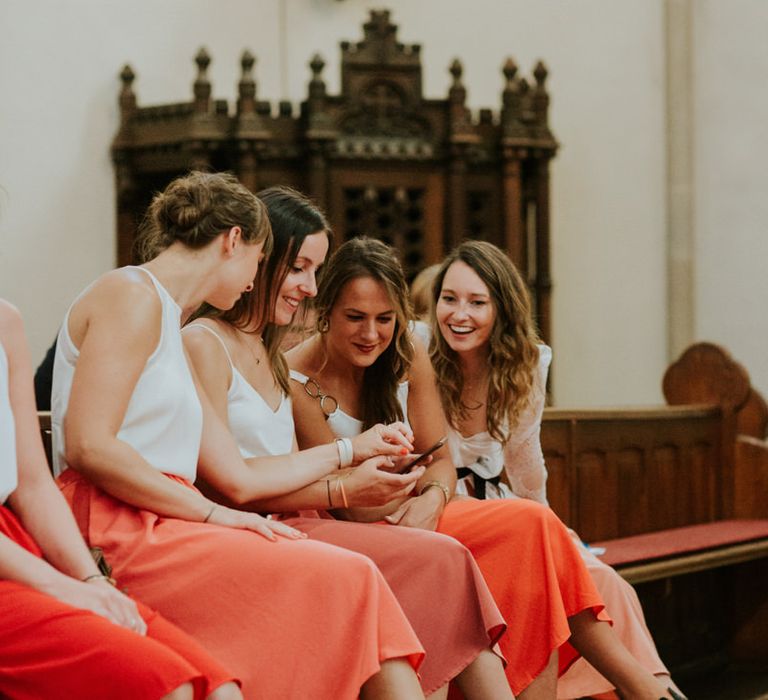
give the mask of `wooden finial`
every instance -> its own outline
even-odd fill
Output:
[[[204,47],[200,49],[195,57],[195,62],[198,68],[198,73],[194,85],[195,109],[199,112],[208,112],[210,104],[211,86],[207,76],[207,70],[211,60],[210,56]]]
[[[126,118],[136,109],[136,97],[132,87],[136,75],[130,65],[126,64],[123,68],[120,74],[122,85],[119,97],[119,103],[122,119]]]
[[[246,49],[241,56],[241,78],[238,85],[238,99],[237,108],[238,114],[253,114],[256,110],[256,83],[253,77],[253,70],[256,60],[254,56]]]

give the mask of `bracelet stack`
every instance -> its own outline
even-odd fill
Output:
[[[338,438],[335,440],[339,455],[339,468],[345,468],[352,465],[354,456],[354,452],[351,440],[345,437],[343,438]]]
[[[351,475],[351,471],[346,474],[335,477],[335,482],[334,491],[340,493],[342,502],[344,508],[348,508],[349,504],[346,492],[343,483],[344,479]],[[325,479],[329,508],[333,510],[334,506],[331,490],[331,478]]]

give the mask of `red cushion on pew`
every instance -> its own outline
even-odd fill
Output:
[[[670,529],[662,531],[590,543],[594,547],[605,547],[606,553],[599,558],[609,565],[614,566],[675,556],[768,537],[768,520],[726,520]]]

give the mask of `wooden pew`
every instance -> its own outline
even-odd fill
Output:
[[[701,343],[688,350],[664,375],[664,393],[671,406],[582,410],[546,409],[542,427],[542,444],[550,476],[548,490],[552,508],[587,541],[607,548],[605,560],[636,586],[652,630],[663,657],[677,673],[712,666],[733,658],[768,662],[768,444],[763,440],[768,413],[759,394],[750,386],[747,372],[719,347]],[[753,435],[740,435],[737,431],[749,428]]]

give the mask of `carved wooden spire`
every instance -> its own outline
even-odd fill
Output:
[[[122,87],[119,96],[119,103],[121,114],[121,118],[123,122],[127,121],[136,109],[136,96],[132,88],[133,83],[135,78],[135,74],[130,65],[126,64],[123,68],[120,74],[120,78],[122,83]]]
[[[238,84],[238,91],[237,114],[242,116],[256,114],[256,84],[253,74],[253,69],[256,59],[247,49],[242,53],[241,62],[241,78]]]
[[[450,123],[449,125],[453,140],[466,140],[472,136],[473,132],[469,110],[465,107],[466,99],[466,89],[462,81],[463,69],[462,63],[458,59],[454,59],[449,68],[452,78],[452,84],[450,88],[448,97],[449,105]]]
[[[199,113],[208,113],[210,108],[211,84],[207,76],[207,70],[211,60],[210,56],[204,47],[200,49],[195,57],[195,62],[198,68],[198,73],[194,85],[195,111]]]
[[[543,136],[549,134],[548,125],[548,117],[549,97],[545,85],[546,79],[548,75],[548,71],[545,65],[542,61],[538,61],[534,68],[533,74],[535,79],[535,85],[532,92],[531,101],[531,105],[534,118],[538,132]]]
[[[326,88],[325,83],[322,77],[322,72],[325,66],[325,61],[319,54],[315,54],[312,58],[309,64],[312,73],[312,77],[309,86],[309,96],[310,100],[315,99],[323,99],[326,94]]]

